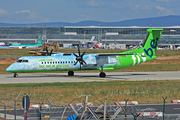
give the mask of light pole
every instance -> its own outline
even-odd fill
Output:
[[[102,26],[103,25],[99,24],[100,29],[101,27],[100,32],[100,41],[101,43],[101,39],[102,35],[101,37],[102,33]]]
[[[85,43],[85,35],[86,31],[84,31],[84,45]]]
[[[45,29],[46,25],[47,24],[43,24],[44,28],[44,31],[43,33],[45,36],[46,32],[46,27]]]
[[[104,30],[105,34],[105,49],[106,47],[106,36],[107,30]]]
[[[46,42],[46,24],[43,24],[44,28],[43,35],[44,45]]]
[[[162,97],[163,99],[163,120],[164,120],[165,107],[165,101],[167,97]]]

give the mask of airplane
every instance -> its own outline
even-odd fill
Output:
[[[95,49],[96,48],[100,48],[104,49],[105,47],[105,43],[104,45],[101,43],[97,41],[96,42],[95,36],[92,36],[91,40],[86,42],[84,43],[88,45],[93,45],[91,46]]]
[[[99,70],[100,72],[99,77],[106,77],[106,72],[105,74],[104,70],[112,70],[121,69],[137,65],[154,59],[157,58],[156,53],[157,48],[160,38],[161,34],[163,31],[163,29],[157,28],[153,28],[151,29],[147,29],[148,34],[142,45],[142,46],[143,47],[132,50],[119,53],[106,53],[88,54],[84,53],[86,52],[80,53],[80,52],[79,46],[78,49],[78,53],[54,53],[51,51],[48,56],[27,56],[19,58],[16,62],[10,65],[5,71],[14,73],[14,77],[18,77],[17,73],[34,72],[38,72],[59,71],[68,71],[68,73],[69,77],[74,75],[74,71],[83,70]]]
[[[35,44],[22,44],[18,43],[12,44],[8,47],[13,48],[20,48],[18,49],[26,48],[30,48],[41,47],[42,45],[42,39],[41,39]]]
[[[80,44],[93,44],[94,45],[96,43],[95,36],[92,36],[90,40],[86,41],[81,41]]]

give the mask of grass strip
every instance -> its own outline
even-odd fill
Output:
[[[178,99],[180,96],[180,81],[176,80],[169,80],[159,81],[153,80],[155,81],[118,81],[96,82],[83,82],[61,83],[41,83],[19,84],[1,84],[0,87],[0,93],[1,91],[0,97],[8,97],[9,93],[15,97],[20,93],[23,94],[25,93],[29,95],[30,99],[35,102],[35,101],[44,102],[47,100],[45,99],[50,99],[54,98],[53,102],[57,104],[57,103],[62,105],[69,102],[76,97],[84,95],[90,95],[89,101],[92,101],[98,98],[112,98],[118,101],[124,101],[124,98],[129,100],[130,101],[137,101],[141,104],[146,104],[163,103],[162,95],[167,97],[166,103],[170,103],[170,101],[174,99]],[[78,102],[82,102],[82,99],[75,101]]]

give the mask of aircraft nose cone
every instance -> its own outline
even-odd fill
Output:
[[[12,72],[15,68],[12,63],[6,70],[8,72]]]
[[[7,72],[10,71],[10,65],[6,70]]]

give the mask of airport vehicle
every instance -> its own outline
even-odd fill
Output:
[[[5,43],[4,42],[0,42],[0,46],[5,46]]]
[[[141,48],[119,53],[114,53],[106,54],[108,53],[89,54],[85,54],[85,52],[81,53],[79,47],[78,48],[78,54],[76,53],[55,53],[51,52],[48,56],[33,56],[23,57],[19,58],[16,62],[10,65],[6,70],[8,72],[12,72],[14,73],[14,77],[18,77],[17,73],[24,72],[37,72],[58,71],[68,71],[68,76],[72,76],[74,75],[74,71],[81,70],[100,70],[100,72],[99,76],[101,77],[105,77],[106,75],[104,71],[102,70],[112,70],[121,69],[136,65],[155,59],[157,56],[155,55],[160,38],[161,34],[163,31],[163,29],[153,28],[155,29],[147,29],[148,34]]]
[[[35,44],[27,44],[15,43],[10,45],[9,47],[12,48],[20,48],[18,49],[27,48],[32,48],[41,47],[42,45],[42,39],[41,39]]]
[[[55,50],[53,51],[58,52],[59,44],[58,43],[54,44],[56,43],[46,43],[48,44],[44,44],[41,48],[40,50],[30,50],[29,53],[30,54],[41,56],[44,55],[48,55],[49,52],[47,51],[50,46],[51,47],[55,47]],[[46,49],[46,52],[43,53],[42,51],[45,51]]]
[[[177,50],[180,50],[180,46],[179,47],[178,45]]]

